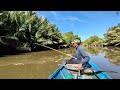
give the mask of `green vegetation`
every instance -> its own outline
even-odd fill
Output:
[[[105,39],[104,43],[108,46],[120,46],[120,24],[118,24],[118,25],[108,29],[106,33],[104,35]]]
[[[82,45],[85,46],[93,44],[98,45],[98,44],[102,44],[103,43],[103,39],[99,38],[97,35],[93,35],[95,36],[92,36],[86,40],[84,41]]]
[[[120,24],[118,24],[118,25],[108,29],[106,33],[104,35],[104,39],[102,39],[97,36],[96,35],[92,36],[83,42],[83,46],[94,44],[96,45],[103,44],[107,46],[120,46]]]
[[[31,51],[32,50],[36,49],[38,45],[36,44],[40,44],[47,45],[49,46],[58,48],[60,45],[65,45],[69,46],[73,45],[71,44],[76,38],[80,40],[81,42],[81,38],[76,34],[73,34],[73,32],[67,32],[63,34],[61,34],[60,30],[57,28],[55,24],[51,23],[48,22],[50,21],[46,18],[42,17],[39,18],[36,13],[37,12],[29,11],[1,11],[0,14],[0,48],[1,50],[6,48],[6,49],[8,48],[12,50],[20,48],[23,48]],[[83,42],[82,43],[83,46],[90,45],[97,45],[102,44],[112,46],[120,46],[120,24],[118,24],[118,25],[108,29],[106,33],[104,35],[104,39],[99,38],[97,35],[92,36]]]
[[[97,36],[96,35],[92,36],[83,42],[83,46],[86,46],[91,44],[95,45],[99,44],[103,44],[105,46],[120,46],[120,24],[116,25],[118,26],[114,26],[108,29],[106,33],[104,34],[104,38],[102,39]],[[116,11],[116,15],[119,15],[120,13],[119,11]]]
[[[80,37],[76,34],[75,36],[73,33],[74,32],[66,32],[68,33],[64,33],[62,36],[63,40],[70,46],[72,42],[76,39],[79,39],[81,41]]]
[[[0,14],[0,44],[1,50],[4,47],[8,47],[12,50],[13,50],[19,47],[20,48],[22,48],[30,50],[30,51],[35,49],[37,45],[36,43],[46,45],[57,47],[62,44],[67,43],[69,46],[71,41],[68,41],[74,38],[74,37],[78,37],[78,35],[73,35],[73,32],[70,36],[68,32],[68,38],[66,35],[62,35],[60,31],[56,26],[55,24],[49,23],[48,19],[43,17],[38,18],[36,12],[30,11],[1,11]]]
[[[104,33],[104,38],[103,39],[98,37],[99,36],[93,35],[95,36],[92,36],[83,42],[83,46],[92,45],[98,45],[103,44],[105,46],[120,46],[120,24],[117,24],[119,25],[109,28],[105,34]]]

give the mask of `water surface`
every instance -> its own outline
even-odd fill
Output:
[[[49,51],[43,51],[35,52],[25,53],[17,55],[9,55],[2,57],[0,57],[0,79],[46,79],[58,68],[58,64],[62,61],[69,59],[71,57],[69,57],[65,55],[52,50],[47,50]],[[112,71],[116,71],[118,73],[110,73],[108,72],[111,77],[115,79],[120,79],[120,48],[108,47],[110,48],[104,47],[106,48],[84,48],[90,56],[92,62],[93,62],[99,66],[102,70]],[[65,53],[72,54],[76,51],[75,50],[74,48],[69,48],[67,49],[63,49],[59,50]]]

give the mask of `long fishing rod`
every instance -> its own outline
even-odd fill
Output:
[[[50,49],[56,51],[60,53],[68,56],[76,59],[78,58],[74,57],[73,56],[60,51],[47,46],[41,44],[35,43],[36,44]]]

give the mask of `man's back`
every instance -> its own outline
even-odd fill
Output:
[[[81,46],[78,46],[76,50],[76,53],[71,56],[78,58],[77,59],[79,64],[80,63],[85,64],[89,61],[90,57],[89,56]]]

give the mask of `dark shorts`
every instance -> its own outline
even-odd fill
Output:
[[[81,61],[77,59],[69,59],[71,60],[67,60],[66,63],[69,64],[77,64],[81,63]]]

